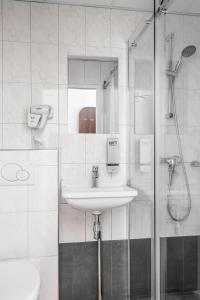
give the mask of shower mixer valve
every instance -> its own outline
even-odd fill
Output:
[[[164,163],[168,164],[169,181],[169,186],[173,185],[172,184],[173,176],[175,172],[176,166],[181,163],[180,157],[175,155],[175,156],[170,157],[166,158],[163,158],[161,159],[161,163]]]
[[[174,166],[178,165],[181,161],[180,162],[180,157],[176,155],[173,155],[175,156],[165,158],[161,158],[161,161],[159,162],[168,164],[168,166]]]

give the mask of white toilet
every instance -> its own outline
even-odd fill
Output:
[[[18,261],[4,261],[0,262],[0,299],[5,300],[38,300],[40,287],[40,277],[39,273],[35,267],[27,261]]]

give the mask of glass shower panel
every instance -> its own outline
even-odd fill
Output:
[[[147,12],[139,13],[140,23],[131,37],[129,43],[129,88],[130,102],[129,153],[129,180],[130,185],[138,190],[138,195],[134,201],[130,204],[130,290],[131,300],[136,299],[154,299],[154,259],[153,261],[154,251],[153,247],[154,241],[154,154],[154,66],[154,22],[153,18],[154,6],[154,1],[152,1],[152,12]],[[150,24],[145,26],[148,19]]]
[[[156,114],[157,150],[157,173],[156,184],[158,192],[156,202],[159,219],[157,223],[158,227],[160,248],[160,299],[200,299],[200,223],[199,219],[200,213],[200,137],[200,56],[199,52],[200,42],[200,10],[199,1],[190,1],[190,8],[187,0],[180,1],[174,0],[167,13],[157,18],[157,28],[156,45],[159,64],[157,87]]]

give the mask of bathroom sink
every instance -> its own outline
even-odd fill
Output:
[[[72,187],[62,184],[62,196],[68,204],[74,208],[83,210],[96,212],[97,211],[101,212],[109,208],[114,208],[122,206],[127,204],[132,201],[134,197],[138,194],[136,190],[132,188],[127,186],[115,187],[100,187],[96,188],[84,187]]]

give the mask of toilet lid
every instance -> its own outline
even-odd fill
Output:
[[[37,300],[39,294],[40,282],[40,278],[39,273],[35,267],[31,264],[26,261],[5,261],[0,263],[0,298],[4,300]]]

